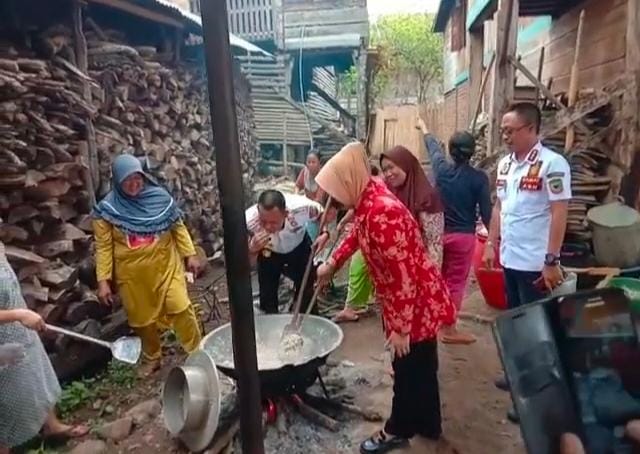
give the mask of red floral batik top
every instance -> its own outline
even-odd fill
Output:
[[[407,208],[381,183],[371,180],[366,187],[355,209],[353,228],[331,257],[338,270],[356,250],[360,249],[366,261],[370,276],[374,282],[376,297],[382,305],[384,324],[387,336],[393,331],[404,334],[410,334],[410,343],[435,338],[442,324],[452,324],[455,320],[455,307],[452,303],[444,282],[436,266],[429,260],[417,223]]]

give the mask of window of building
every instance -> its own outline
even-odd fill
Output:
[[[467,0],[457,0],[451,16],[451,25],[450,29],[451,35],[451,51],[454,52],[462,50],[466,44],[466,24]]]
[[[200,0],[189,0],[189,4],[190,10],[192,13],[199,14],[201,13],[200,2]]]

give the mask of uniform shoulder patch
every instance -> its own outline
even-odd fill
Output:
[[[548,182],[549,190],[554,194],[561,194],[564,190],[564,183],[562,177],[553,177],[548,180]]]

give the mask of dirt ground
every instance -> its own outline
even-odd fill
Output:
[[[501,370],[489,324],[473,321],[461,320],[461,327],[477,336],[478,341],[470,346],[440,346],[440,380],[443,409],[445,442],[435,443],[420,439],[413,440],[410,448],[396,452],[428,454],[432,453],[489,454],[516,454],[524,452],[518,427],[506,421],[506,413],[509,403],[508,395],[496,389],[492,383]],[[357,322],[343,325],[345,336],[344,344],[333,356],[336,361],[347,360],[357,367],[376,367],[385,378],[380,385],[360,398],[366,400],[370,407],[387,416],[390,406],[392,382],[386,371],[388,366],[383,362],[383,347],[380,322],[377,316],[369,316]],[[108,442],[107,453],[184,453],[188,452],[169,437],[163,426],[161,414],[137,428],[127,438],[117,443]],[[175,353],[157,375],[149,380],[141,381],[134,391],[113,396],[114,414],[103,420],[112,420],[122,417],[126,411],[140,402],[159,397],[162,380],[173,364],[180,364],[184,357],[181,353]],[[485,304],[479,292],[472,289],[465,303],[465,312],[486,317],[495,315]],[[359,422],[352,434],[353,442],[351,452],[356,452],[360,441],[378,429],[378,424]],[[74,414],[74,420],[86,420],[95,417],[90,408]]]
[[[496,389],[493,382],[500,372],[500,365],[489,325],[462,321],[460,327],[471,332],[479,339],[472,346],[449,346],[441,344],[439,349],[441,398],[443,406],[444,434],[449,447],[420,439],[412,440],[412,447],[400,452],[423,454],[457,452],[461,454],[517,454],[525,452],[521,441],[519,428],[505,420],[509,402],[508,395]],[[382,342],[363,342],[362,339],[375,339],[380,336],[380,322],[375,318],[370,318],[344,327],[345,341],[337,356],[358,363],[378,362],[382,351]],[[479,292],[473,292],[465,303],[465,311],[485,316],[492,312],[486,308]],[[384,414],[390,409],[391,389],[389,380],[388,387],[371,396],[376,408]],[[359,440],[365,438],[378,428],[374,425],[363,424],[361,430],[353,436]],[[380,364],[381,372],[385,370],[384,365]]]

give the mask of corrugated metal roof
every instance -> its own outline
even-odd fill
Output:
[[[200,31],[202,30],[202,25],[201,16],[185,10],[168,0],[147,0],[142,2],[139,0],[128,0],[132,3],[135,3],[144,6],[148,6],[152,5],[173,15],[179,15],[182,20],[188,22],[188,24]],[[255,53],[260,53],[267,56],[273,56],[261,48],[235,35],[230,33],[230,42],[231,46]]]

